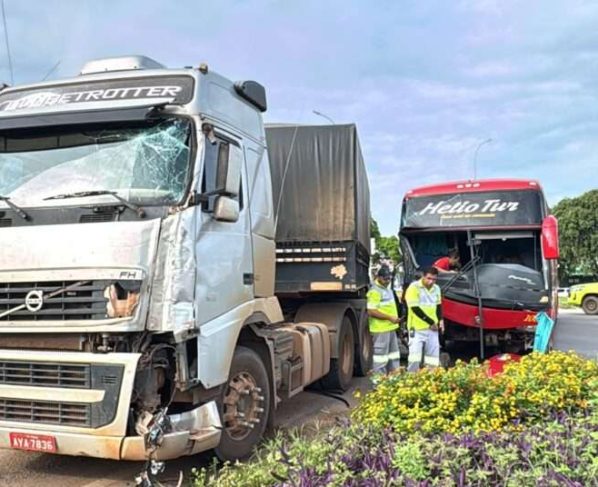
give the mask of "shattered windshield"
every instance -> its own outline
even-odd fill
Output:
[[[17,204],[26,206],[40,204],[46,198],[57,195],[90,191],[114,191],[121,197],[144,204],[158,204],[178,202],[183,198],[190,168],[190,145],[191,122],[180,119],[169,119],[151,122],[68,127],[13,131],[0,136],[0,195],[7,196]]]

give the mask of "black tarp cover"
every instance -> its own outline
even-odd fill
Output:
[[[355,124],[344,125],[316,126],[290,125],[270,125],[265,127],[272,178],[273,198],[277,221],[276,238],[277,242],[319,242],[357,240],[369,251],[370,246],[369,233],[370,212],[368,179]]]

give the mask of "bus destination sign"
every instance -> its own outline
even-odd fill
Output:
[[[417,197],[407,199],[403,211],[403,227],[413,228],[480,226],[494,226],[527,225],[540,224],[542,220],[542,213],[540,203],[540,195],[535,191],[507,191],[499,192],[464,193],[451,195],[440,195]]]

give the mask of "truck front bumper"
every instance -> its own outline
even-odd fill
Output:
[[[96,354],[80,352],[61,352],[18,350],[0,350],[0,448],[11,448],[10,433],[53,437],[57,454],[131,460],[144,460],[147,455],[144,436],[126,436],[137,365],[140,355],[131,353]],[[170,459],[203,451],[217,446],[220,440],[221,424],[216,403],[210,402],[189,411],[169,416],[171,428],[164,434],[161,445],[155,453],[156,459]]]
[[[57,454],[92,457],[121,460],[143,461],[148,457],[143,436],[120,437],[116,436],[99,436],[90,434],[59,432],[53,431],[50,427],[46,429],[29,429],[20,427],[0,427],[0,448],[11,449],[9,436],[12,432],[35,435],[41,434],[54,437],[56,442]],[[164,435],[161,445],[156,451],[154,458],[161,460],[166,460],[194,454],[214,448],[219,444],[221,432],[219,415],[215,402],[210,402],[191,411],[169,416],[174,430]]]

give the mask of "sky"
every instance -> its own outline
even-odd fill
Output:
[[[76,75],[87,60],[118,55],[145,54],[170,67],[197,66],[204,61],[213,70],[232,79],[255,79],[267,87],[269,109],[265,121],[310,124],[330,123],[312,112],[316,109],[338,123],[356,123],[369,176],[373,215],[385,236],[398,233],[401,200],[406,190],[421,185],[473,177],[475,159],[478,178],[530,178],[539,179],[552,206],[564,197],[574,197],[598,186],[598,1],[429,0],[402,1],[180,0],[101,0],[4,0],[15,85]],[[3,31],[0,40],[0,81],[11,82]]]

